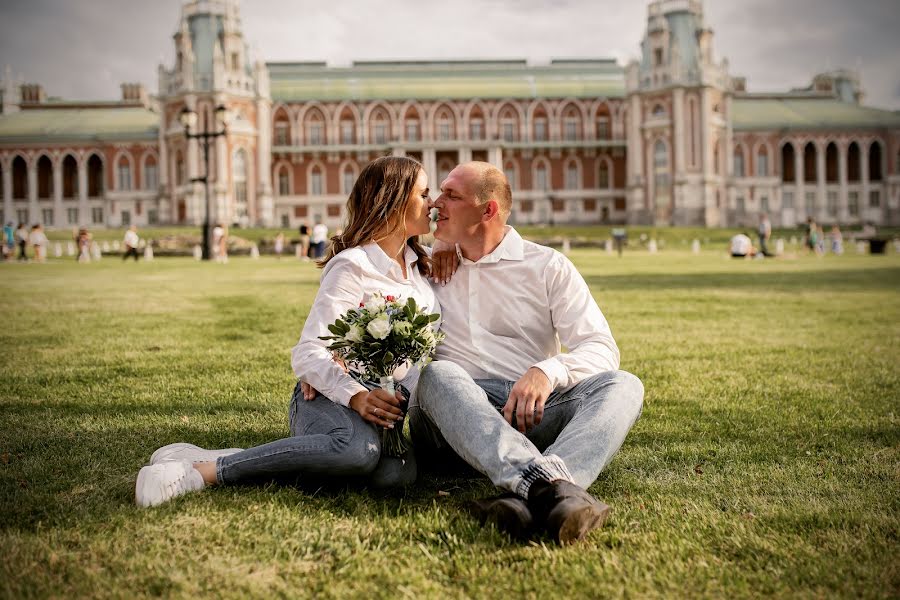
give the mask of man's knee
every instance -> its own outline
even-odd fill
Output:
[[[614,371],[613,381],[617,388],[617,392],[627,404],[635,413],[635,418],[639,417],[642,411],[644,392],[644,387],[642,381],[636,376],[626,371],[620,370]]]
[[[433,361],[424,368],[419,378],[416,403],[425,413],[429,413],[429,406],[434,402],[439,400],[446,391],[448,381],[463,376],[467,376],[460,366],[448,361]]]

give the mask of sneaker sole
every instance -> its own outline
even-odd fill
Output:
[[[149,467],[142,467],[139,472],[135,487],[135,501],[138,506],[147,508],[154,505],[151,503],[147,502],[146,486],[147,477],[146,476],[149,471]]]
[[[574,512],[568,516],[560,526],[557,538],[561,544],[570,544],[584,539],[588,533],[603,526],[610,512],[610,506],[601,503],[599,506],[590,505]]]

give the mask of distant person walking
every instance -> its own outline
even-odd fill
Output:
[[[807,250],[815,252],[817,247],[818,235],[818,229],[814,219],[808,216],[807,221],[805,239],[805,247]]]
[[[300,252],[301,259],[305,261],[309,260],[310,249],[311,245],[310,231],[308,226],[304,223],[299,226]]]
[[[831,242],[831,247],[832,253],[839,255],[843,255],[843,238],[842,233],[838,225],[834,224],[832,227],[830,234]]]
[[[24,223],[20,222],[15,232],[16,238],[16,242],[18,246],[19,252],[17,259],[20,261],[28,261],[27,249],[29,238],[29,233]]]
[[[216,261],[225,264],[228,262],[227,247],[227,230],[219,223],[217,223],[213,230],[212,241],[212,251]]]
[[[76,238],[76,243],[78,251],[78,257],[76,261],[86,263],[91,262],[91,256],[90,251],[92,239],[91,235],[85,227],[78,230]]]
[[[11,260],[14,254],[16,242],[15,235],[15,229],[12,222],[8,222],[4,228],[3,253],[3,258],[6,260]]]
[[[36,261],[42,263],[46,261],[46,256],[48,243],[48,239],[45,234],[41,224],[34,224],[29,237],[29,242],[32,246],[34,250],[34,257]]]
[[[767,214],[763,213],[760,218],[760,222],[758,228],[758,235],[760,252],[767,257],[771,256],[767,245],[771,235],[771,224]]]
[[[311,242],[314,253],[314,258],[318,260],[325,256],[326,244],[328,237],[328,230],[327,226],[320,222],[317,222],[312,231]]]
[[[135,225],[131,225],[125,234],[123,242],[126,251],[123,254],[123,261],[127,260],[128,256],[133,256],[136,263],[139,257],[138,252],[138,248],[140,240],[136,230],[137,229]]]
[[[274,240],[274,251],[277,259],[281,260],[280,259],[284,249],[285,235],[280,231],[276,236]]]

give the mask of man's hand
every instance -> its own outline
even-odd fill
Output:
[[[436,284],[446,285],[458,268],[459,262],[459,258],[455,250],[442,251],[433,253],[432,258],[432,281]]]
[[[530,430],[541,422],[543,415],[544,405],[552,390],[549,380],[544,372],[538,368],[532,367],[515,383],[511,391],[507,402],[503,409],[504,418],[512,425],[515,416],[517,429],[523,433]]]

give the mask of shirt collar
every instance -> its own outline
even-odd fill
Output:
[[[456,250],[461,263],[472,264],[476,264],[480,263],[485,264],[496,263],[505,260],[519,261],[524,260],[524,243],[521,237],[515,229],[511,226],[507,225],[504,230],[504,236],[502,241],[492,252],[473,262],[463,257],[457,243]]]
[[[377,243],[372,242],[361,247],[365,252],[372,263],[380,273],[387,275],[394,269],[402,276],[399,264],[390,258]],[[418,260],[418,257],[413,249],[408,245],[404,245],[404,256],[407,268],[407,276]]]

